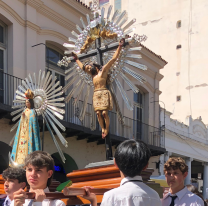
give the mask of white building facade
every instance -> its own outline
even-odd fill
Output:
[[[90,9],[79,1],[72,0],[0,0],[0,157],[2,160],[0,163],[0,171],[8,165],[8,153],[11,149],[10,141],[16,132],[9,133],[14,124],[11,120],[10,112],[16,88],[27,75],[35,72],[36,74],[41,70],[50,71],[52,75],[57,77],[63,87],[65,84],[65,77],[64,68],[57,67],[57,62],[63,58],[65,49],[62,45],[67,41],[73,30],[77,32],[76,28],[76,24],[82,27],[79,17],[82,17],[87,25],[86,14],[92,15]],[[125,122],[124,126],[119,125],[115,113],[110,114],[111,124],[110,133],[112,136],[113,152],[115,151],[115,147],[120,142],[126,139],[137,138],[146,141],[150,146],[153,152],[153,156],[150,161],[150,167],[155,169],[154,175],[158,175],[158,171],[155,167],[155,162],[159,161],[160,154],[164,153],[164,137],[162,137],[160,132],[159,111],[159,96],[161,93],[159,86],[163,76],[159,72],[167,63],[165,60],[144,46],[143,45],[140,52],[142,59],[138,62],[144,64],[149,68],[146,72],[137,70],[137,68],[130,68],[142,75],[147,79],[148,84],[142,84],[134,79],[131,79],[136,86],[141,90],[136,96],[124,82],[120,80],[129,98],[134,105],[134,111],[128,111],[120,95],[119,102],[122,112],[125,117]],[[71,103],[67,103],[65,117],[63,124],[67,129],[63,134],[68,142],[68,148],[63,147],[60,143],[62,149],[66,157],[66,164],[61,163],[55,146],[48,131],[45,131],[44,146],[44,150],[50,153],[54,157],[57,168],[61,169],[67,173],[75,169],[81,169],[91,162],[96,162],[106,160],[104,140],[101,139],[100,131],[90,132],[91,109],[91,101],[87,108],[85,120],[81,123],[75,114],[75,109]]]
[[[208,111],[206,108],[208,103],[206,98],[204,98],[204,94],[208,93],[207,72],[208,63],[207,58],[208,38],[208,29],[205,25],[208,18],[207,8],[208,4],[207,0],[200,0],[196,1],[186,0],[178,1],[172,0],[168,1],[160,0],[155,3],[151,0],[133,0],[129,1],[123,0],[99,0],[101,6],[105,7],[107,9],[110,5],[114,5],[113,10],[117,9],[120,11],[126,10],[128,13],[127,17],[129,21],[135,18],[136,22],[134,25],[136,33],[142,33],[148,36],[148,40],[145,42],[145,46],[149,47],[155,52],[160,54],[168,63],[166,69],[161,72],[165,77],[161,84],[162,93],[159,99],[165,102],[167,110],[172,112],[172,117],[183,122],[189,114],[194,118],[202,117],[204,122],[208,124]],[[83,0],[86,4],[91,5],[92,0]]]
[[[183,158],[186,162],[189,168],[188,176],[185,181],[185,184],[191,184],[198,185],[199,190],[201,190],[200,186],[201,186],[203,181],[203,194],[204,198],[208,198],[208,195],[205,188],[208,188],[208,128],[203,122],[201,118],[197,119],[193,119],[190,115],[187,119],[186,125],[183,123],[171,118],[171,113],[167,111],[165,113],[165,143],[166,153],[160,157],[160,171],[161,175],[164,174],[163,169],[164,164],[168,159],[170,157],[175,157],[179,156]],[[164,109],[161,112],[161,124],[164,125]]]

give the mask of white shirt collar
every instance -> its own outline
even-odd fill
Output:
[[[183,189],[176,193],[176,194],[179,199],[180,200],[188,191],[187,187],[185,186]]]
[[[136,176],[134,177],[124,177],[121,181],[120,186],[121,186],[126,182],[134,180],[137,180],[142,181],[142,177],[140,176]]]
[[[5,199],[4,204],[5,206],[6,202],[7,200],[9,204],[7,205],[10,205],[12,201],[10,199],[8,195]]]
[[[188,191],[187,187],[184,187],[183,189],[176,193],[174,195],[170,193],[170,190],[169,193],[167,193],[163,199],[165,199],[170,196],[175,196],[176,195],[179,199],[180,200]]]
[[[5,202],[6,200],[11,201],[8,195],[7,197],[6,195]]]

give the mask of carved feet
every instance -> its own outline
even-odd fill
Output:
[[[108,134],[109,133],[109,129],[102,129],[102,139],[106,139],[105,138]]]

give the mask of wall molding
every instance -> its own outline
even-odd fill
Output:
[[[71,12],[74,12],[74,10],[78,10],[77,11],[79,14],[79,18],[81,14],[83,16],[81,17],[86,17],[87,12],[91,17],[91,11],[85,7],[75,0],[52,0],[56,2],[61,6]]]
[[[37,32],[37,34],[42,35],[48,35],[56,37],[60,39],[64,42],[67,42],[68,38],[68,37],[58,32],[53,30],[43,29],[41,28],[37,25],[29,21],[26,21],[19,16],[14,10],[5,3],[2,1],[0,1],[0,8],[1,8],[14,18],[21,26],[30,28],[31,29]]]
[[[14,10],[4,2],[2,1],[0,1],[0,8],[1,8],[14,18],[20,25],[25,27],[25,20],[22,19],[19,15],[20,14],[16,14],[18,13]]]
[[[17,0],[26,5],[27,4],[35,9],[36,9],[36,11],[54,22],[55,22],[68,30],[73,31],[71,30],[76,30],[76,27],[74,23],[65,17],[55,11],[44,4],[44,2],[40,0],[26,0],[28,1],[22,0]],[[77,11],[78,12],[82,11],[79,7],[79,10],[78,7],[83,6],[76,2],[79,6],[74,9],[76,9],[75,16]],[[63,4],[62,0],[52,0],[55,1],[61,5]],[[64,8],[70,8],[69,4],[68,3],[68,7],[65,6]],[[86,8],[85,11],[83,11],[86,14],[88,10]],[[74,10],[73,9],[69,10],[72,12],[73,11],[74,13]],[[62,3],[62,4],[60,3],[61,1]],[[90,11],[89,12],[90,14]]]
[[[166,63],[162,60],[155,54],[152,53],[154,52],[149,52],[152,50],[148,50],[150,49],[144,47],[141,45],[142,48],[140,52],[149,58],[156,63],[157,63],[161,70],[166,64],[168,63]]]
[[[56,31],[52,30],[49,30],[41,29],[36,32],[40,35],[48,35],[56,37],[62,40],[64,41],[62,42],[67,42],[68,41],[68,37]]]

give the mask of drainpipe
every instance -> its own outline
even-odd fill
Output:
[[[155,72],[154,81],[154,127],[156,127],[155,124],[156,120],[155,122],[156,113],[155,115],[156,112],[156,108],[155,110],[156,106],[155,104],[156,100],[155,94],[156,92],[156,80],[157,72]]]

